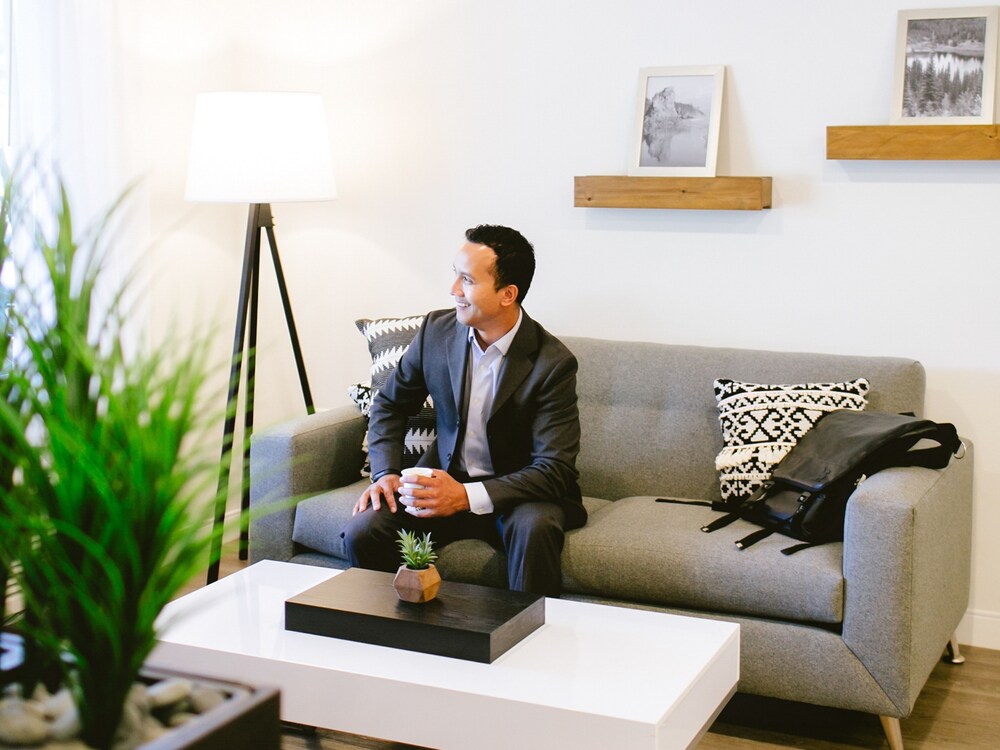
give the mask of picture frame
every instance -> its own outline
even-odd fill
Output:
[[[898,16],[893,101],[890,122],[897,125],[918,124],[993,124],[996,77],[998,7],[991,6],[938,9],[900,10]]]
[[[641,68],[639,75],[639,86],[635,124],[628,174],[634,176],[715,176],[719,139],[725,70],[725,65],[706,66],[656,67]]]

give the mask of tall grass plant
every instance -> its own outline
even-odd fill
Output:
[[[16,175],[5,180],[0,261],[12,264],[18,284],[10,317],[12,336],[3,343],[7,364],[0,391],[0,564],[19,587],[25,606],[18,626],[26,642],[26,663],[17,676],[26,692],[38,681],[57,681],[73,690],[81,720],[83,741],[102,750],[115,745],[125,700],[155,642],[156,618],[181,587],[207,566],[212,537],[212,489],[217,463],[201,458],[195,444],[207,423],[202,394],[205,379],[204,342],[173,340],[128,354],[122,331],[127,321],[126,296],[132,282],[108,284],[109,231],[122,205],[116,205],[82,241],[75,233],[67,193],[58,186],[44,218],[26,208]],[[37,227],[53,226],[51,238]]]

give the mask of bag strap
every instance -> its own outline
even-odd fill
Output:
[[[917,466],[935,469],[941,469],[947,466],[952,456],[961,459],[965,456],[964,444],[959,437],[953,424],[947,423],[937,423],[932,433],[914,436],[908,441],[900,440],[892,465],[901,467],[908,466]],[[937,446],[913,450],[912,446],[924,439],[928,439],[938,442]]]
[[[735,542],[738,549],[742,551],[777,532],[787,522],[783,520],[779,520],[771,523],[763,528],[758,530]],[[764,501],[775,484],[774,480],[768,480],[747,501],[745,508],[752,508],[752,506]],[[800,504],[802,499],[800,496]]]
[[[709,533],[725,527],[740,519],[747,510],[764,499],[775,484],[774,480],[768,479],[761,484],[752,494],[744,499],[724,504],[720,509],[719,504],[711,504],[714,509],[721,510],[730,510],[728,514],[702,527],[701,531]]]
[[[656,498],[654,502],[663,503],[668,503],[709,507],[716,507],[713,503],[706,501],[686,500],[675,498],[667,498]]]
[[[709,533],[725,527],[733,523],[741,517],[739,514],[734,512],[719,518],[700,528],[702,532]]]
[[[741,539],[735,542],[738,549],[743,550],[770,536],[775,533],[782,524],[779,523],[768,527],[760,529]]]
[[[733,512],[742,507],[744,501],[742,499],[710,501],[689,500],[677,498],[670,498],[664,497],[654,499],[658,503],[667,503],[698,506],[711,508],[713,510],[726,513]]]
[[[788,556],[796,553],[805,549],[807,549],[829,543],[827,542],[806,542],[787,547],[780,550],[782,554]]]

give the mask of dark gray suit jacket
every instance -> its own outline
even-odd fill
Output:
[[[486,432],[495,476],[483,482],[498,513],[521,501],[549,501],[561,503],[566,511],[567,528],[577,528],[586,522],[575,463],[581,439],[576,390],[577,359],[559,340],[525,314],[505,359]],[[469,358],[468,327],[458,322],[454,310],[440,310],[429,313],[410,346],[372,405],[369,428],[369,454],[373,475],[400,469],[407,416],[417,413],[429,393],[436,409],[437,440],[419,461],[420,465],[455,472],[465,423],[464,403],[465,371]]]

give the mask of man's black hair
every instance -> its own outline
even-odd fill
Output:
[[[485,245],[491,248],[496,254],[495,270],[496,290],[512,284],[518,288],[517,304],[521,304],[530,286],[535,268],[534,248],[518,231],[508,227],[484,224],[466,230],[466,239],[471,243]]]

